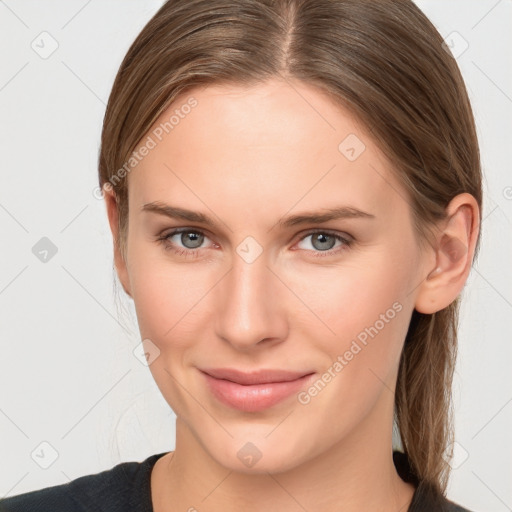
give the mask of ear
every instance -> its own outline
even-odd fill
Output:
[[[473,196],[467,193],[462,193],[452,199],[446,209],[447,219],[438,227],[439,231],[436,240],[435,252],[436,264],[418,288],[415,308],[419,313],[431,314],[445,308],[453,302],[462,290],[470,272],[479,231],[480,221],[480,213],[478,204]]]
[[[119,241],[119,213],[117,201],[117,197],[113,188],[104,186],[102,190],[104,195],[109,223],[113,238],[113,242],[114,262],[117,274],[125,292],[132,298],[128,271],[125,259],[121,251]]]

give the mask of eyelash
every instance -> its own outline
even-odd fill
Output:
[[[174,235],[188,232],[208,236],[200,230],[198,230],[187,228],[179,228],[157,238],[157,242],[163,244],[165,250],[169,251],[169,250],[180,256],[192,258],[197,258],[202,249],[203,248],[189,249],[185,249],[177,248],[168,240],[174,236]],[[332,249],[321,251],[314,251],[306,250],[306,251],[315,253],[314,257],[327,257],[336,255],[350,248],[355,240],[346,238],[338,234],[338,233],[327,230],[316,229],[308,232],[299,240],[299,242],[310,236],[320,233],[334,237],[338,241],[342,242],[343,245],[334,250]]]

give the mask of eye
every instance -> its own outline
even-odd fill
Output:
[[[194,257],[198,256],[199,251],[204,242],[209,239],[205,234],[198,230],[194,230],[189,228],[180,228],[158,237],[157,241],[163,244],[165,249],[176,253],[183,256],[189,256]]]
[[[308,233],[301,238],[297,246],[300,250],[304,250],[312,253],[314,257],[323,257],[335,255],[350,248],[354,240],[348,235],[343,237],[338,233],[322,230],[317,230]],[[166,251],[171,251],[181,256],[190,257],[198,257],[201,249],[206,248],[203,244],[207,241],[211,241],[202,231],[189,228],[179,228],[158,237],[157,242],[162,243]]]
[[[194,249],[199,248],[202,244],[205,238],[204,234],[198,232],[190,231],[183,231],[172,234],[174,235],[170,238],[178,236],[177,241],[182,244],[185,248],[190,249]]]
[[[314,256],[317,257],[331,256],[349,248],[354,241],[348,237],[341,236],[340,234],[327,231],[317,230],[306,234],[300,241],[298,245],[299,249],[315,252]]]

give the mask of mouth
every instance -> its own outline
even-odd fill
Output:
[[[313,380],[315,372],[293,372],[281,370],[262,370],[251,373],[246,373],[230,369],[208,369],[200,371],[206,381],[208,388],[214,397],[225,405],[246,412],[258,412],[269,408],[298,392]]]

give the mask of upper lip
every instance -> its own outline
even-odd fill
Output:
[[[215,378],[227,380],[244,385],[272,383],[292,381],[312,373],[312,371],[300,372],[296,372],[284,370],[272,369],[263,369],[252,372],[243,372],[235,369],[223,368],[207,368],[200,370]]]

